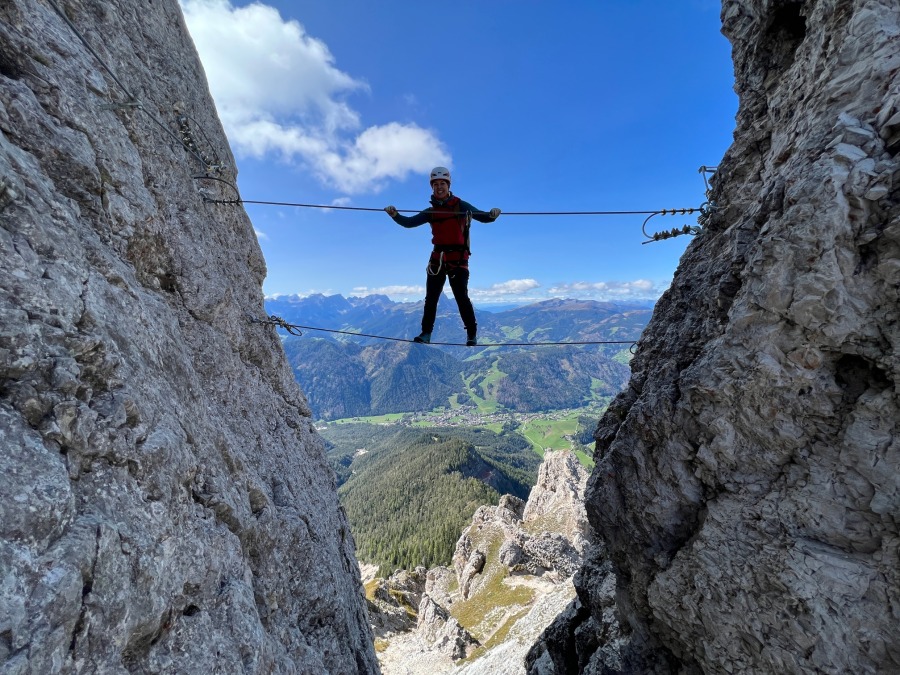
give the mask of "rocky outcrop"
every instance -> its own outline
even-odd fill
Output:
[[[444,654],[454,660],[462,659],[470,655],[473,649],[479,645],[478,641],[472,637],[446,609],[437,603],[429,596],[425,594],[419,606],[417,627],[419,636],[433,649]]]
[[[231,673],[258,672],[372,673],[378,672],[352,540],[319,439],[272,327],[248,323],[247,316],[264,317],[261,287],[266,268],[250,222],[240,207],[204,204],[201,193],[225,197],[235,178],[234,164],[176,0],[31,2],[8,0],[0,5],[0,403],[0,670],[6,673],[103,672]],[[224,181],[194,179],[205,172]]]
[[[393,673],[435,675],[457,671],[456,663],[470,655],[479,646],[479,642],[454,618],[449,609],[458,598],[456,574],[447,567],[440,566],[424,572],[424,568],[417,568],[413,575],[416,580],[424,580],[424,593],[421,585],[416,583],[419,600],[412,614],[402,627],[385,631],[379,627],[385,621],[377,614],[384,609],[380,602],[370,614],[378,639],[379,652],[378,657],[385,675]],[[392,597],[399,597],[395,581],[410,573],[400,570],[384,581],[393,589]],[[388,615],[394,613],[388,608]]]
[[[571,452],[547,453],[527,503],[511,495],[502,496],[497,506],[480,507],[458,541],[451,568],[438,567],[428,571],[418,613],[417,630],[406,635],[391,634],[389,646],[379,656],[385,673],[419,673],[426,675],[449,672],[471,675],[524,673],[526,653],[547,625],[575,599],[570,575],[578,569],[591,538],[583,503],[588,474]]]
[[[724,34],[732,41],[739,106],[734,143],[717,169],[713,197],[719,208],[685,253],[671,287],[658,304],[633,361],[631,383],[602,418],[597,431],[596,465],[586,494],[589,519],[605,542],[619,585],[617,604],[630,640],[614,661],[602,653],[599,631],[606,605],[591,594],[607,558],[593,555],[576,582],[584,610],[553,629],[581,647],[576,668],[587,673],[629,672],[866,673],[899,671],[900,657],[896,628],[900,615],[900,449],[898,383],[900,376],[900,262],[900,10],[889,0],[726,0],[722,12]],[[559,650],[544,662],[565,662]]]
[[[482,573],[486,562],[486,555],[481,551],[476,549],[466,556],[466,561],[459,575],[460,585],[460,591],[463,599],[468,599],[472,589],[472,583],[475,578]],[[466,548],[470,547],[467,544]]]
[[[537,637],[571,602],[574,595],[574,590],[570,580],[562,583],[550,585],[543,589],[525,615],[515,621],[503,639],[490,643],[489,648],[476,659],[466,663],[454,672],[458,675],[516,675],[525,673],[525,655]]]
[[[426,584],[427,569],[418,566],[414,571],[399,570],[386,579],[376,577],[365,584],[369,617],[375,636],[384,639],[396,633],[412,630],[419,623],[418,610]]]
[[[527,503],[511,495],[503,495],[497,507],[483,506],[474,514],[472,524],[462,535],[457,544],[453,559],[463,599],[467,598],[479,584],[488,553],[475,543],[477,539],[494,544],[497,540],[483,536],[486,531],[497,532],[500,538],[498,560],[512,572],[539,576],[547,574],[555,581],[559,582],[573,575],[581,564],[584,552],[590,540],[590,529],[583,503],[588,474],[571,451],[548,453],[538,470],[538,480],[529,495]]]
[[[589,552],[587,562],[573,578],[579,594],[555,619],[532,645],[525,659],[525,672],[540,675],[553,675],[559,673],[576,673],[586,671],[591,660],[594,666],[602,665],[598,672],[608,675],[615,673],[668,673],[668,666],[659,671],[646,655],[631,649],[631,631],[621,623],[616,601],[617,579],[603,544],[597,544],[596,549]]]
[[[538,477],[520,518],[532,529],[557,533],[568,539],[577,550],[583,551],[588,542],[587,533],[591,530],[583,506],[588,474],[572,452],[557,452],[548,454],[538,469]]]

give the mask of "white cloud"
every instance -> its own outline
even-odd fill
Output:
[[[424,286],[416,285],[390,285],[386,286],[372,288],[364,287],[354,287],[350,295],[361,297],[372,295],[385,295],[396,301],[407,301],[420,300],[424,298],[425,292]]]
[[[436,164],[449,161],[449,156],[431,132],[414,125],[403,125],[393,122],[383,126],[370,127],[357,136],[353,143],[321,153],[318,158],[320,172],[325,179],[333,182],[349,192],[379,191],[389,179],[404,179],[412,173],[426,173]]]
[[[335,207],[345,207],[350,205],[353,201],[348,197],[340,197],[332,200],[331,205]],[[334,209],[325,207],[320,209],[320,213],[325,214],[333,213],[333,212],[342,210],[340,208]]]
[[[390,123],[361,130],[360,116],[345,99],[353,93],[369,91],[366,84],[339,70],[326,44],[308,34],[298,21],[285,21],[276,9],[260,3],[235,8],[228,0],[180,0],[184,16],[204,66],[217,110],[236,154],[257,158],[273,154],[286,161],[300,161],[324,183],[350,194],[379,191],[389,180],[401,180],[412,173],[425,173],[436,164],[452,165],[450,155],[435,134],[414,124]]]
[[[657,299],[664,291],[667,286],[658,286],[649,280],[639,279],[634,281],[622,282],[577,282],[561,284],[548,288],[547,293],[552,297],[576,297],[586,299],[604,300],[619,299]]]
[[[541,286],[535,279],[518,279],[495,284],[486,289],[472,289],[470,293],[472,298],[480,300],[487,300],[497,298],[505,299],[511,296],[520,296],[533,290]]]
[[[669,283],[655,283],[645,279],[623,282],[591,282],[583,281],[556,285],[545,288],[534,279],[516,279],[495,284],[487,288],[469,288],[471,300],[480,306],[511,303],[524,304],[556,298],[565,298],[601,301],[620,301],[657,300],[668,287]],[[339,292],[344,295],[362,297],[373,295],[386,295],[394,302],[421,302],[425,295],[425,287],[421,285],[402,285],[398,284],[375,287],[357,286],[351,292],[328,290],[310,290],[293,294],[301,298],[316,293],[331,295]],[[452,298],[450,289],[445,286],[442,304]],[[266,298],[276,297],[281,294],[273,294]]]
[[[553,298],[572,298],[601,301],[654,300],[658,299],[669,284],[660,285],[645,279],[623,282],[616,281],[606,282],[591,282],[581,281],[572,283],[558,284],[545,288],[537,281],[530,279],[515,279],[494,284],[487,288],[469,288],[469,295],[473,301],[480,305],[539,302]],[[361,297],[375,294],[386,295],[395,301],[408,302],[422,301],[425,294],[425,286],[413,285],[388,285],[379,287],[355,287],[350,294]],[[444,298],[452,298],[449,288],[444,287]]]
[[[258,229],[254,229],[256,235],[258,240],[268,240],[268,235],[264,232]]]

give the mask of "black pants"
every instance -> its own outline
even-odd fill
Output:
[[[468,336],[476,336],[477,326],[473,306],[468,296],[467,287],[469,276],[468,268],[457,267],[449,269],[442,269],[435,275],[428,274],[426,285],[426,294],[423,318],[421,323],[423,333],[432,333],[435,321],[438,302],[446,280],[449,279],[451,289]]]

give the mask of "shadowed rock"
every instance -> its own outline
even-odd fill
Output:
[[[561,620],[535,655],[533,672],[779,672],[894,672],[900,670],[900,648],[896,639],[900,588],[897,548],[900,537],[900,403],[898,399],[900,324],[900,160],[897,155],[900,126],[900,16],[895,2],[884,0],[771,1],[725,0],[722,11],[723,31],[732,42],[739,107],[735,140],[715,174],[713,197],[718,207],[704,230],[687,248],[668,292],[659,301],[632,363],[632,380],[598,424],[595,468],[587,490],[587,515],[607,547],[591,556],[576,579],[581,608]],[[594,591],[607,580],[609,563],[618,580],[616,604],[628,640],[610,657],[602,631],[609,596]]]
[[[176,0],[60,2],[75,30],[47,3],[7,0],[0,9],[0,358],[0,670],[11,673],[108,672],[242,673],[253,672],[373,673],[378,671],[350,534],[305,398],[299,391],[273,328],[247,322],[247,316],[263,317],[264,261],[249,219],[241,208],[206,205],[201,196],[228,197],[227,183],[193,178],[206,172],[234,184],[235,166]],[[74,32],[78,30],[117,76],[118,84]]]

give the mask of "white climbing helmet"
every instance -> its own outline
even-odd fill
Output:
[[[445,180],[449,183],[451,182],[451,178],[449,169],[439,166],[432,169],[430,176],[430,185],[436,180]]]

